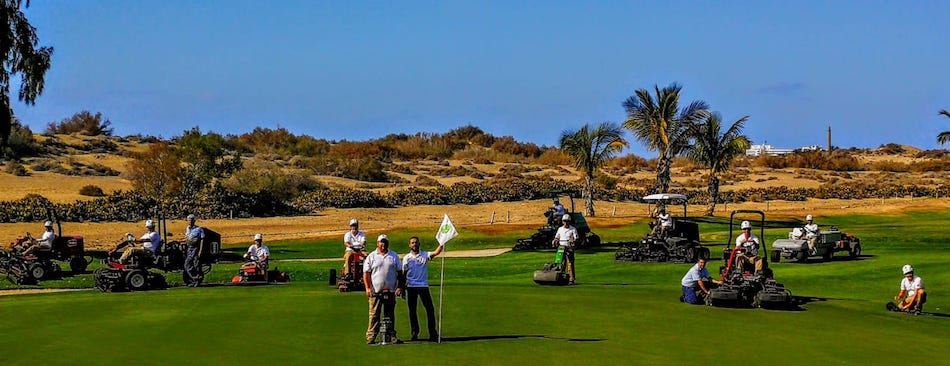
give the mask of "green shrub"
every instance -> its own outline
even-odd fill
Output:
[[[17,162],[11,161],[5,165],[5,172],[17,176],[28,176],[29,174],[25,167],[21,164]]]
[[[87,185],[80,188],[79,193],[81,195],[95,197],[101,197],[106,195],[101,188],[97,186],[93,185]]]
[[[112,121],[106,120],[103,121],[102,113],[98,112],[94,115],[87,111],[81,111],[68,118],[63,120],[58,123],[50,122],[47,127],[45,134],[70,134],[74,133],[91,136],[101,136],[99,135],[112,136],[113,130],[110,126]]]

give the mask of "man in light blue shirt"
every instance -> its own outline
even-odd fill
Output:
[[[700,304],[702,299],[696,296],[695,290],[699,289],[708,296],[710,293],[710,285],[706,282],[710,282],[721,285],[721,281],[712,279],[705,267],[706,263],[705,259],[700,258],[695,265],[691,267],[681,281],[683,296],[683,302],[691,304]]]
[[[187,246],[187,251],[184,266],[183,276],[186,284],[193,287],[198,286],[203,279],[203,275],[200,264],[200,259],[203,254],[203,242],[205,238],[204,230],[199,226],[196,225],[196,217],[192,214],[188,214],[187,219],[189,224],[186,229],[184,239]]]
[[[435,251],[431,252],[420,251],[420,242],[418,237],[412,236],[409,241],[410,252],[403,257],[403,265],[407,278],[408,307],[411,327],[411,341],[417,341],[420,329],[417,313],[417,298],[421,298],[422,303],[426,310],[429,341],[438,341],[438,335],[436,327],[434,307],[429,289],[428,276],[428,262],[443,252],[444,246],[440,245]]]

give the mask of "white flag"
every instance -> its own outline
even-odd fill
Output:
[[[455,228],[447,214],[445,214],[443,221],[436,235],[436,238],[440,245],[445,245],[449,241],[458,235],[458,233]]]

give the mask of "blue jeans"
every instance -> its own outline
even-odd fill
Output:
[[[694,286],[682,286],[682,289],[684,298],[684,302],[690,304],[699,304],[701,299],[696,296]]]

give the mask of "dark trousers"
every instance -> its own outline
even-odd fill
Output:
[[[407,289],[408,301],[408,306],[411,329],[411,334],[413,338],[417,338],[420,332],[420,328],[417,313],[417,298],[421,298],[422,302],[427,314],[428,335],[430,339],[434,339],[438,338],[436,326],[435,311],[430,292],[428,287],[410,287]]]
[[[203,274],[200,267],[200,259],[198,255],[199,248],[196,246],[192,247],[188,247],[184,264],[184,271],[186,275],[190,278],[193,283],[200,283],[203,278]]]

